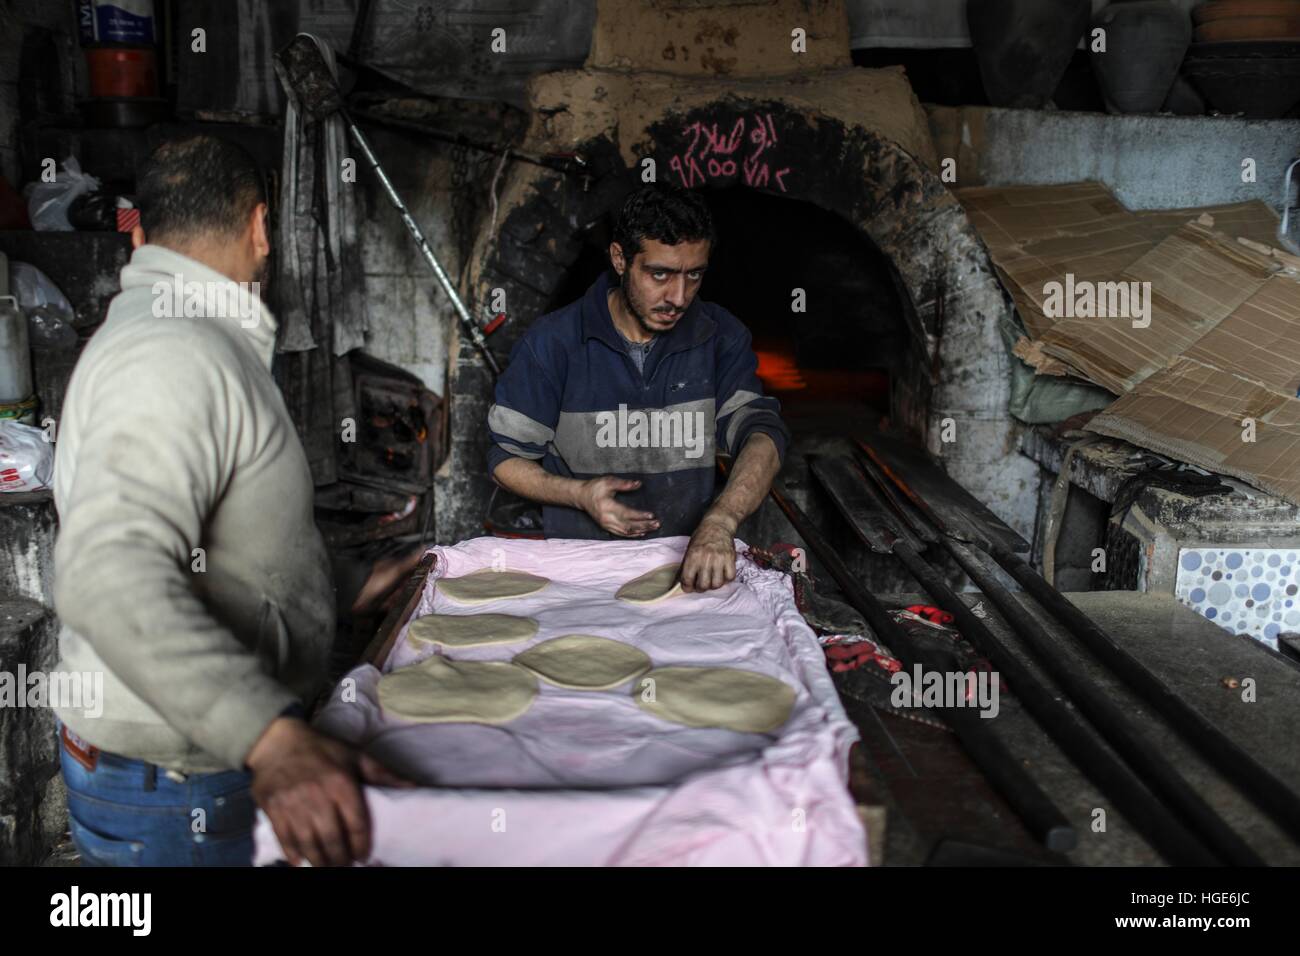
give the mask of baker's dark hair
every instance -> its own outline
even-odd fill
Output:
[[[166,142],[154,150],[139,172],[136,184],[136,200],[147,241],[154,242],[161,238],[184,239],[203,235],[232,236],[243,228],[252,209],[266,199],[261,173],[255,159],[242,147],[228,140],[208,135],[197,135]]]
[[[671,245],[689,241],[710,240],[711,246],[717,243],[712,216],[703,196],[697,192],[659,184],[647,184],[634,191],[624,202],[613,231],[612,240],[620,245],[629,263],[642,248],[642,243],[648,239]]]

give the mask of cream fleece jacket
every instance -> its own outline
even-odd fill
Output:
[[[173,302],[173,283],[227,283],[228,278],[161,245],[143,245],[121,271],[122,289],[74,369],[56,436],[54,496],[61,523],[55,549],[54,607],[61,621],[59,670],[103,673],[103,715],[61,706],[55,710],[74,733],[104,750],[186,772],[239,768],[267,724],[294,700],[310,703],[324,680],[334,629],[334,601],[327,554],[313,519],[313,484],[305,454],[270,370],[277,323],[258,298],[250,298],[246,317],[159,317]]]

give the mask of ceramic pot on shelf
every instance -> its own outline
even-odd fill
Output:
[[[983,82],[989,101],[994,107],[1041,108],[1050,101],[1088,24],[1091,8],[1090,0],[967,0],[967,19]]]
[[[1151,113],[1159,110],[1169,94],[1191,41],[1192,27],[1189,15],[1169,0],[1117,0],[1098,12],[1093,21],[1093,34],[1098,29],[1105,30],[1105,53],[1094,50],[1090,38],[1091,62],[1104,98],[1111,112],[1136,113]]]

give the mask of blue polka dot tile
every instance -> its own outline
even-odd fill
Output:
[[[1233,549],[1192,549],[1180,550],[1175,594],[1178,600],[1206,618],[1233,632],[1246,634],[1276,649],[1277,635],[1283,631],[1300,631],[1300,607],[1296,606],[1295,598],[1300,587],[1300,574],[1293,571],[1298,552],[1283,549],[1247,548]]]

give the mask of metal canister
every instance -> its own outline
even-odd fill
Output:
[[[27,319],[14,296],[0,296],[0,419],[11,419],[34,425],[36,402],[33,390],[32,366]]]

